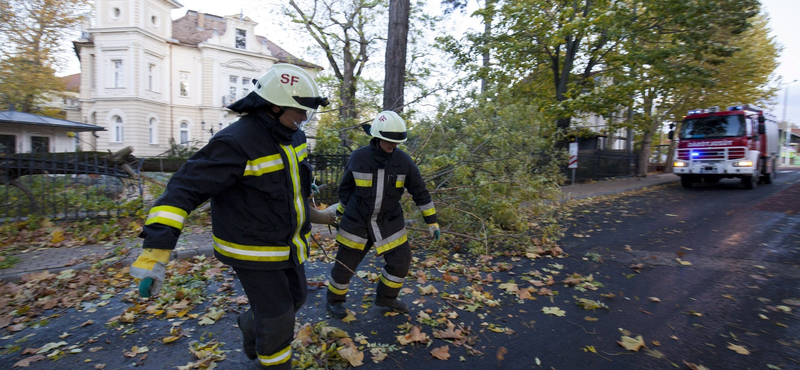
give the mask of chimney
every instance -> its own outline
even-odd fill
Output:
[[[204,13],[203,13],[200,11],[198,11],[197,22],[197,28],[201,30],[204,30]]]

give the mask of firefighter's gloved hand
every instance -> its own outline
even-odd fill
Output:
[[[311,223],[333,225],[338,225],[336,218],[336,210],[339,203],[332,205],[321,211],[313,207],[309,207],[309,220]]]
[[[434,223],[432,224],[428,224],[430,234],[435,239],[433,240],[438,241],[440,238],[440,229],[438,223]]]
[[[130,269],[130,275],[139,280],[138,288],[140,296],[146,298],[157,295],[160,291],[165,279],[166,265],[169,261],[172,250],[145,248],[137,259],[132,265]]]

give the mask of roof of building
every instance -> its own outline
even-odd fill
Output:
[[[74,74],[62,77],[61,78],[65,85],[66,91],[79,92],[80,90],[80,82],[81,74],[79,73]]]
[[[11,123],[31,125],[42,126],[50,126],[78,131],[104,131],[105,129],[99,126],[50,117],[29,113],[20,112],[12,110],[7,110],[5,111],[0,111],[0,123]]]
[[[212,37],[215,33],[220,36],[224,35],[226,31],[226,22],[224,18],[213,14],[202,13],[192,10],[188,10],[184,16],[177,19],[173,20],[173,38],[183,44],[196,46]],[[282,63],[289,63],[304,67],[322,69],[320,66],[310,63],[298,58],[263,36],[256,35],[258,42],[262,44],[266,44],[269,51]]]

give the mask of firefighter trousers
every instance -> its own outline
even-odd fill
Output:
[[[304,266],[300,265],[290,269],[274,270],[254,270],[238,268],[234,268],[248,298],[253,317],[253,323],[251,327],[241,328],[244,337],[255,338],[255,347],[259,362],[265,369],[276,370],[291,370],[292,355],[291,344],[294,334],[295,314],[303,305],[307,296],[307,286]]]
[[[385,265],[381,272],[377,288],[377,301],[390,301],[396,299],[410,268],[411,252],[408,241],[383,254]],[[327,292],[327,300],[332,304],[343,304],[346,300],[346,296],[353,273],[374,244],[369,240],[363,250],[352,249],[340,243],[336,257],[337,262],[333,266]]]

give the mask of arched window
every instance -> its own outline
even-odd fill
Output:
[[[117,116],[112,117],[113,129],[113,133],[112,131],[113,137],[112,142],[123,142],[124,140],[123,122],[121,117]]]
[[[189,125],[186,121],[180,123],[180,143],[183,144],[188,144],[189,140]]]
[[[150,118],[149,123],[149,143],[152,144],[157,144],[157,132],[156,119],[154,118]]]

